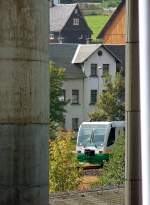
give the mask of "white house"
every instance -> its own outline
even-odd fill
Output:
[[[117,57],[116,53],[119,51],[115,48],[111,49],[109,46],[107,47],[100,44],[84,44],[80,45],[74,44],[51,44],[49,48],[50,60],[54,61],[57,65],[66,68],[65,75],[65,80],[63,84],[63,95],[62,99],[71,101],[66,105],[66,111],[68,111],[64,114],[65,120],[65,129],[69,130],[70,129],[77,130],[79,125],[84,121],[89,121],[88,113],[92,111],[97,101],[97,97],[103,90],[103,77],[106,72],[112,75],[113,79],[118,68],[122,70],[123,62]],[[123,50],[124,48],[119,47]],[[112,52],[113,49],[116,51]]]

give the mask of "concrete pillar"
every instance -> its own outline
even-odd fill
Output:
[[[140,49],[140,89],[141,109],[141,131],[142,163],[142,181],[143,205],[149,205],[150,203],[150,1],[148,0],[139,0],[139,23]]]
[[[47,43],[48,39],[48,0],[0,0],[0,205],[48,205],[48,117],[49,113],[48,106],[49,105],[48,98],[49,97],[48,90],[49,89],[48,82],[48,59],[47,55],[48,47]]]
[[[140,137],[140,106],[139,75],[139,46],[138,23],[138,0],[128,0],[126,7],[126,18],[127,32],[126,55],[126,123],[127,121],[126,130],[126,186],[126,205],[141,205],[142,203],[141,198],[142,200],[141,191],[141,160]]]

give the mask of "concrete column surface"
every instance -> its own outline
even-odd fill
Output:
[[[142,205],[149,205],[150,203],[150,1],[148,0],[139,0],[139,20],[140,52],[140,86],[141,118],[141,135],[142,165],[142,199]]]
[[[48,59],[48,0],[0,0],[0,205],[48,205],[48,138],[49,92]]]
[[[126,191],[125,195],[126,205],[142,205],[142,192],[141,185],[142,187],[141,172],[141,152],[140,129],[140,92],[139,69],[139,37],[138,24],[139,26],[138,19],[138,0],[127,0],[126,11],[127,38],[126,49],[126,123],[126,179]]]

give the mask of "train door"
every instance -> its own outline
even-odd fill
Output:
[[[115,131],[116,133],[116,127],[111,127],[107,142],[106,149],[107,152],[111,152],[112,147],[115,142],[116,136]]]

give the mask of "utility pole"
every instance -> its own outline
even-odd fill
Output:
[[[138,0],[127,0],[126,9],[126,24],[127,32],[126,55],[126,188],[125,186],[126,194],[126,205],[142,205],[141,182],[141,151],[140,146],[141,148],[140,133],[140,92],[139,69],[139,29],[138,24],[139,26],[138,17],[139,17],[138,12]]]
[[[47,55],[48,49],[48,0],[38,0],[0,0],[0,205],[48,205],[48,127],[49,105],[48,64],[48,59]]]
[[[142,187],[143,201],[143,205],[149,205],[150,203],[150,1],[148,0],[139,0],[139,23],[140,49],[140,89],[141,111],[141,135],[142,165]]]

